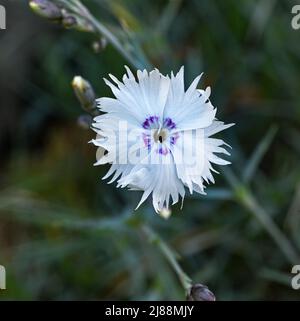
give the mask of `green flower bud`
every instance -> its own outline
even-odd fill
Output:
[[[52,20],[60,20],[62,17],[62,13],[60,9],[57,5],[52,2],[48,0],[30,0],[29,5],[34,12],[39,15],[47,19]]]
[[[216,299],[214,295],[208,288],[208,287],[199,283],[198,284],[194,284],[190,289],[189,293],[187,296],[187,301],[215,301]]]
[[[81,105],[84,110],[90,113],[94,111],[96,106],[95,97],[96,99],[95,94],[93,89],[91,85],[88,81],[84,79],[80,76],[76,76],[73,78],[72,85],[73,89]]]

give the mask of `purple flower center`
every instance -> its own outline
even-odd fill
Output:
[[[175,145],[179,137],[179,133],[172,133],[171,131],[176,128],[176,125],[170,117],[168,117],[162,120],[162,127],[159,116],[154,115],[146,118],[144,122],[142,123],[142,127],[147,130],[142,136],[143,141],[145,146],[151,151],[151,145],[158,144],[158,148],[157,148],[156,152],[162,155],[167,155],[170,151],[166,144],[167,142],[171,145]],[[149,132],[148,130],[153,130],[153,132]]]

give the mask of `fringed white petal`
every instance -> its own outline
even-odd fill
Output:
[[[145,70],[138,70],[136,77],[126,65],[126,72],[120,81],[113,75],[109,74],[110,80],[104,79],[105,83],[110,87],[115,98],[102,97],[97,100],[97,105],[102,114],[94,118],[92,129],[97,133],[97,137],[90,142],[98,147],[96,156],[97,161],[94,165],[111,164],[110,168],[103,179],[109,179],[108,184],[117,180],[117,187],[143,192],[138,207],[152,195],[152,203],[156,213],[172,204],[176,204],[181,196],[183,202],[186,186],[190,193],[194,192],[205,194],[205,184],[214,183],[213,172],[218,173],[211,164],[224,165],[231,164],[219,155],[231,155],[225,147],[230,147],[222,139],[210,138],[215,134],[232,126],[215,119],[216,111],[209,98],[211,93],[210,86],[203,90],[197,88],[202,75],[197,76],[186,91],[184,85],[184,66],[180,69],[176,75],[164,76],[156,69],[149,72]],[[121,126],[125,121],[127,126]],[[121,163],[120,159],[127,160]],[[138,153],[140,158],[135,158]]]

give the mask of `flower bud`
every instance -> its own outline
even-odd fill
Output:
[[[76,76],[73,78],[72,85],[73,89],[83,109],[88,112],[93,112],[96,106],[95,98],[95,94],[93,89],[91,85],[88,81],[84,79],[80,76]]]
[[[60,20],[62,17],[62,13],[60,9],[57,5],[52,2],[48,0],[30,0],[29,5],[34,12],[39,15],[47,19],[52,20]]]
[[[208,287],[199,283],[192,285],[187,296],[187,301],[215,301],[216,299],[214,295],[208,288]]]
[[[163,207],[161,211],[159,211],[159,215],[165,219],[167,219],[171,216],[172,212],[170,208]]]

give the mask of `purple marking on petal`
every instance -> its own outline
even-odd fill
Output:
[[[173,122],[171,118],[167,117],[164,121],[164,127],[165,125],[168,129],[172,129],[176,128],[176,124]]]
[[[178,133],[175,133],[175,135],[172,135],[170,138],[170,143],[173,145],[175,145],[179,137]]]
[[[164,155],[164,156],[168,154],[168,149],[166,148],[160,147],[157,151],[159,154]]]
[[[146,118],[142,125],[144,129],[150,129],[152,125],[158,122],[159,118],[160,117],[153,115],[155,116],[151,116],[147,118]]]
[[[145,134],[143,134],[143,141],[145,145],[145,147],[148,147],[146,148],[151,149],[151,139],[149,135]]]
[[[147,118],[143,123],[143,128],[145,129],[149,129],[150,126],[149,121]]]
[[[153,124],[158,122],[159,117],[157,116],[151,116],[150,119],[151,123]]]

